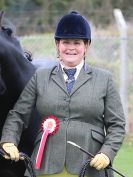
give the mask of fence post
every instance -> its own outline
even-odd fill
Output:
[[[127,26],[124,18],[122,13],[120,9],[114,9],[114,15],[117,23],[118,31],[119,29],[120,39],[120,94],[124,110],[126,121],[126,131],[128,134],[129,129],[128,126],[129,128],[128,121],[128,65],[127,48]]]

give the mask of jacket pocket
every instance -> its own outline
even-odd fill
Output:
[[[92,130],[91,131],[92,138],[102,144],[103,144],[105,136],[102,134],[96,131]]]

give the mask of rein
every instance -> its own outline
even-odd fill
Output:
[[[89,160],[86,160],[84,164],[82,166],[78,177],[85,177],[85,173],[87,169],[89,164],[90,164],[91,159],[87,159]],[[125,177],[125,176],[110,166],[109,166],[104,169],[105,171],[105,177],[109,177],[107,170],[110,169],[119,175],[119,176],[124,177]],[[100,175],[99,173],[99,177],[103,177]],[[100,171],[99,170],[99,172],[100,172]]]
[[[24,162],[25,166],[29,173],[31,177],[36,177],[33,166],[31,159],[24,153],[20,152],[20,157],[24,158]],[[0,150],[0,155],[3,157],[6,153],[1,149]]]
[[[67,143],[72,145],[80,150],[86,154],[90,157],[89,160],[86,160],[82,167],[80,171],[79,177],[84,177],[85,175],[85,173],[89,164],[90,164],[91,158],[94,158],[94,155],[84,149],[75,143],[71,141],[67,141]],[[107,170],[109,169],[113,171],[119,175],[119,176],[124,177],[125,177],[125,176],[113,168],[112,169],[112,165],[111,167],[110,165],[108,166],[104,169],[105,171],[105,177],[110,177],[108,175],[108,171]],[[100,174],[99,177],[102,177]]]
[[[20,157],[23,157],[24,159],[24,163],[26,168],[31,176],[32,177],[36,177],[34,170],[34,169],[31,159],[24,153],[20,152]],[[78,177],[85,177],[85,173],[87,169],[89,164],[90,164],[91,159],[87,160],[86,160],[84,164],[82,166]],[[107,170],[110,169],[112,170],[120,176],[122,177],[126,177],[125,176],[116,170],[114,169],[110,166],[104,169],[105,171],[105,177],[109,177],[108,174]],[[6,153],[1,149],[0,150],[0,155],[3,157]],[[98,176],[101,177],[101,176],[102,175]]]

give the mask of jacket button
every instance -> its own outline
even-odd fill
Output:
[[[65,101],[68,102],[70,101],[70,98],[64,98]]]
[[[64,120],[67,124],[69,122],[69,118],[64,118]]]

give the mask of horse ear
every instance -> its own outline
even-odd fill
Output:
[[[2,27],[2,22],[4,14],[4,10],[3,9],[0,13],[0,27]]]
[[[5,11],[3,10],[1,11],[0,12],[0,26],[1,30],[9,36],[13,36],[11,35],[16,33],[14,32],[16,31],[14,26],[8,19],[4,18]]]

